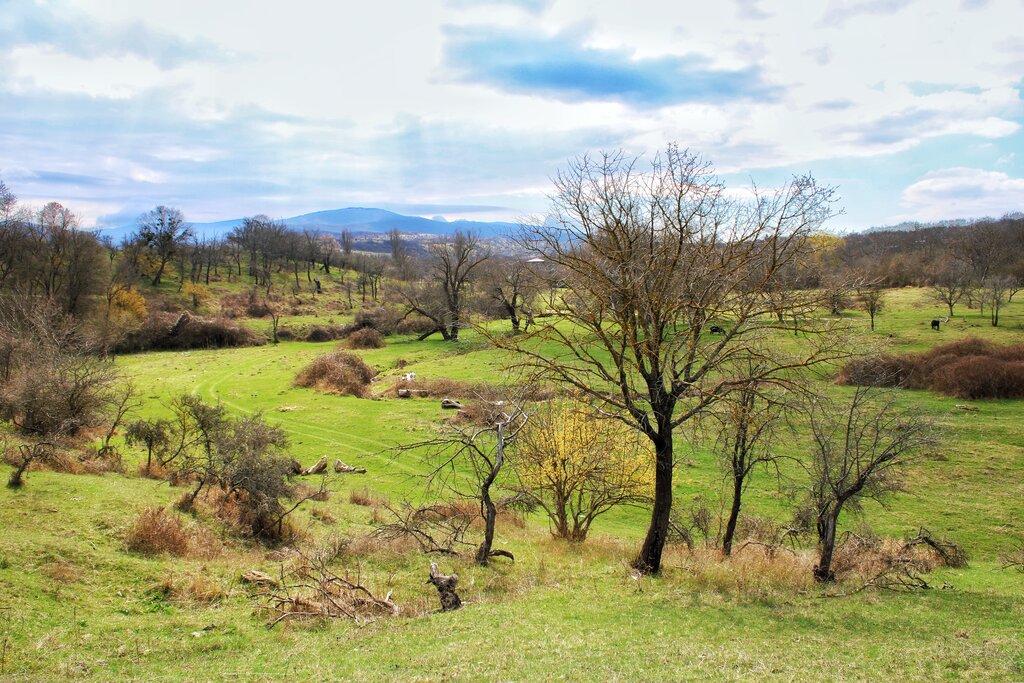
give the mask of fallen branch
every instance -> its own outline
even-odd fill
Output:
[[[399,614],[400,608],[391,601],[391,592],[381,599],[364,585],[358,567],[354,576],[347,572],[342,576],[329,569],[329,565],[343,551],[344,543],[317,553],[300,556],[300,562],[287,572],[282,572],[282,581],[268,584],[263,577],[273,578],[260,572],[254,572],[253,579],[260,579],[257,583],[262,590],[250,596],[260,608],[276,615],[268,624],[268,629],[287,619],[322,618],[347,618],[362,624],[381,616],[391,616]]]

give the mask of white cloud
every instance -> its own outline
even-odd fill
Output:
[[[706,154],[723,172],[744,174],[767,168],[797,167],[813,171],[829,160],[883,158],[917,149],[938,138],[962,136],[993,142],[992,162],[952,158],[941,165],[988,165],[1003,156],[1011,173],[1024,110],[1019,87],[1024,44],[1018,36],[1024,13],[1021,0],[844,0],[823,4],[760,0],[694,4],[655,0],[572,0],[490,3],[414,0],[398,3],[282,3],[271,0],[179,0],[174,3],[140,3],[136,0],[63,0],[53,7],[81,19],[77,52],[50,31],[36,43],[22,41],[0,55],[0,97],[44,98],[56,93],[95,98],[98,104],[87,125],[76,126],[80,100],[71,99],[63,118],[16,135],[11,130],[19,102],[6,102],[0,113],[0,166],[85,173],[112,147],[126,162],[104,172],[145,186],[145,201],[193,201],[195,212],[231,218],[251,199],[289,197],[296,212],[352,200],[467,202],[481,196],[516,198],[523,187],[535,195],[548,191],[548,179],[568,154],[587,151],[588,146],[652,152],[672,140]],[[663,106],[637,101],[556,102],[542,92],[510,92],[498,86],[458,81],[445,57],[451,25],[467,30],[513,31],[577,37],[580,47],[620,50],[636,60],[687,57],[703,59],[714,69],[756,69],[776,96],[750,101]],[[903,178],[887,187],[884,212],[895,213]],[[134,26],[145,39],[107,47],[99,44],[127,34]],[[114,184],[108,202],[123,201],[134,189]],[[95,28],[104,41],[83,37]]]
[[[114,57],[105,56],[88,58],[71,55],[49,46],[37,45],[15,48],[8,53],[5,60],[6,74],[3,78],[10,90],[17,93],[36,89],[66,93],[80,93],[95,97],[104,97],[114,99],[128,99],[141,92],[165,81],[164,74],[155,64],[137,56],[129,55]]]
[[[1007,213],[1024,210],[1024,178],[1014,178],[1004,173],[973,168],[955,167],[930,172],[902,191],[901,203],[908,211],[896,220],[909,220],[930,221],[957,218],[999,217]]]

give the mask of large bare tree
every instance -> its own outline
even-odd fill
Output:
[[[161,205],[141,216],[138,221],[138,233],[154,253],[159,263],[152,281],[153,286],[159,285],[167,264],[182,248],[192,236],[191,226],[186,222],[184,216],[180,210]]]
[[[429,319],[435,324],[435,330],[419,338],[423,339],[438,331],[446,341],[457,341],[460,329],[466,324],[465,318],[469,283],[476,269],[489,258],[490,253],[475,234],[457,230],[451,238],[433,243],[428,246],[428,261],[429,273],[423,282],[404,287],[399,292],[406,306],[407,314],[416,313]]]
[[[899,488],[899,473],[911,462],[937,443],[931,423],[919,413],[900,409],[895,403],[893,393],[869,387],[858,387],[846,406],[823,396],[815,397],[808,412],[813,440],[811,457],[803,464],[808,473],[808,498],[814,515],[819,545],[819,560],[813,571],[815,581],[823,582],[833,581],[832,562],[840,516],[844,510],[856,509],[865,499],[876,499]]]
[[[808,248],[808,236],[833,214],[834,190],[818,185],[811,176],[795,178],[779,189],[765,193],[754,187],[749,202],[732,201],[709,164],[696,154],[670,146],[640,172],[638,159],[618,153],[579,157],[556,176],[550,219],[522,228],[520,243],[545,265],[539,269],[561,293],[551,304],[555,316],[525,335],[493,341],[518,353],[516,361],[588,398],[600,410],[619,419],[645,435],[654,444],[655,482],[651,522],[633,567],[644,573],[658,573],[669,530],[674,466],[674,431],[737,387],[755,380],[763,386],[788,382],[796,370],[836,357],[835,342],[826,325],[798,318],[796,325],[806,334],[799,351],[762,365],[753,378],[724,373],[721,369],[742,358],[762,356],[767,336],[793,315],[778,306],[808,306],[805,296],[782,304],[764,295]]]

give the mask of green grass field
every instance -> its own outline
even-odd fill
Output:
[[[458,571],[464,610],[432,614],[437,594],[424,582],[431,557],[411,552],[356,553],[348,562],[375,589],[392,593],[409,614],[370,623],[286,623],[269,630],[237,577],[248,568],[276,573],[281,556],[253,544],[224,537],[225,551],[211,559],[145,557],[125,551],[125,530],[142,507],[171,504],[182,490],[133,474],[143,453],[127,450],[127,474],[80,475],[31,470],[22,490],[0,489],[0,638],[3,644],[3,680],[697,680],[1024,680],[1024,574],[1000,569],[1000,554],[1024,541],[1024,401],[972,401],[977,413],[955,408],[961,401],[922,391],[905,391],[900,401],[922,407],[943,430],[942,452],[913,466],[905,491],[844,520],[848,528],[866,522],[878,534],[902,536],[923,526],[963,544],[972,558],[966,569],[940,569],[928,577],[932,590],[904,593],[869,591],[836,598],[805,581],[780,582],[731,575],[728,563],[709,576],[695,572],[682,549],[670,550],[663,577],[635,578],[627,568],[648,520],[644,510],[619,510],[598,521],[592,538],[579,547],[553,541],[541,516],[530,517],[525,527],[498,523],[498,546],[513,550],[517,560],[479,569],[467,559],[440,558],[443,569]],[[368,474],[332,476],[330,500],[309,503],[295,514],[309,545],[336,533],[357,536],[371,530],[372,509],[349,502],[349,491],[365,489],[395,502],[422,497],[427,464],[416,452],[393,457],[386,449],[429,435],[442,417],[437,399],[375,400],[326,395],[291,385],[297,370],[337,344],[292,342],[245,349],[141,354],[119,358],[116,365],[142,390],[146,415],[166,414],[168,401],[185,392],[220,402],[236,414],[259,411],[288,432],[292,454],[307,466],[323,455],[368,468]],[[873,335],[862,313],[848,313],[855,344],[878,343],[897,351],[920,350],[972,334],[1004,343],[1024,343],[1024,301],[1008,306],[997,329],[966,307],[937,334],[927,324],[943,312],[918,289],[891,291]],[[381,372],[381,388],[408,370],[421,376],[491,381],[501,378],[509,361],[470,332],[458,345],[390,336],[386,348],[359,353]],[[721,474],[709,451],[679,438],[676,500],[721,494]],[[789,507],[768,476],[758,477],[748,497],[750,511],[782,517]],[[345,320],[336,293],[282,321],[283,326]],[[166,588],[198,582],[216,587],[207,597]],[[335,519],[327,524],[310,514],[317,507]],[[203,515],[195,522],[222,533]],[[247,321],[262,330],[267,321]],[[847,391],[823,382],[828,391]]]

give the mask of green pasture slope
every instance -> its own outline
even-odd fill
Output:
[[[430,557],[411,553],[356,556],[350,562],[372,586],[418,614],[370,623],[286,624],[268,630],[237,578],[247,568],[276,572],[278,556],[259,547],[225,538],[226,551],[214,559],[148,558],[124,551],[124,530],[141,507],[172,502],[181,491],[131,474],[142,453],[129,452],[129,474],[94,476],[31,471],[23,490],[0,489],[0,636],[5,680],[589,680],[1024,680],[1024,574],[1000,570],[999,554],[1024,540],[1024,401],[975,401],[977,413],[954,408],[960,401],[915,390],[900,399],[923,407],[944,428],[943,452],[914,466],[906,491],[866,510],[866,520],[877,533],[900,535],[924,526],[963,543],[972,555],[969,569],[941,569],[928,578],[935,589],[908,594],[865,591],[848,597],[827,597],[819,588],[706,580],[683,569],[682,553],[672,552],[663,578],[633,578],[627,568],[646,520],[644,511],[620,511],[599,522],[593,538],[578,548],[552,541],[540,516],[524,527],[498,526],[499,546],[511,549],[518,559],[481,570],[462,560],[440,559],[443,567],[459,572],[466,608],[450,614],[429,613],[437,597],[424,582]],[[148,414],[160,414],[175,395],[191,392],[239,413],[258,411],[287,430],[294,455],[307,465],[323,455],[368,468],[367,475],[332,478],[332,497],[296,512],[310,544],[331,534],[361,535],[370,529],[371,509],[349,503],[348,490],[364,488],[395,501],[422,496],[425,464],[415,453],[393,458],[384,449],[428,434],[442,417],[437,400],[366,400],[325,395],[290,385],[302,365],[336,345],[291,342],[248,349],[144,354],[119,358],[117,364],[142,390]],[[927,322],[942,312],[917,289],[889,292],[889,307],[870,336],[863,314],[848,314],[859,336],[909,351],[973,334],[1005,343],[1024,343],[1024,302],[1011,305],[995,330],[972,310],[932,333]],[[393,336],[384,349],[359,352],[382,372],[381,387],[409,370],[421,376],[493,381],[502,375],[506,360],[469,333],[458,345]],[[722,479],[708,451],[679,439],[678,499],[685,504],[698,494],[719,495]],[[786,502],[762,476],[749,494],[751,510],[786,515]],[[210,600],[178,598],[161,587],[201,579],[218,587]],[[300,310],[286,325],[324,320]],[[325,524],[309,514],[315,507],[330,513],[336,521]]]

